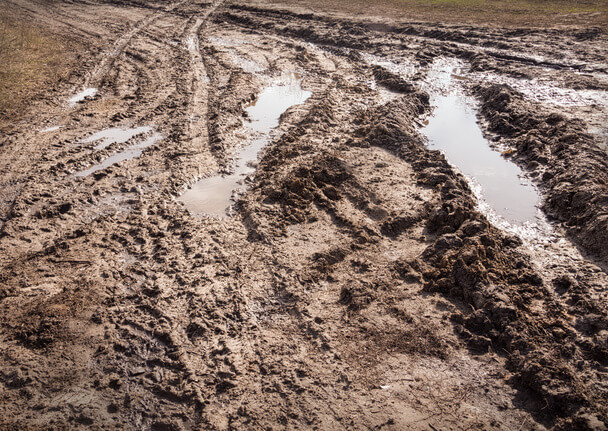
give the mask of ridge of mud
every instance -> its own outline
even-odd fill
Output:
[[[212,47],[205,47],[203,58],[209,75],[211,89],[209,96],[209,110],[207,119],[210,150],[217,159],[223,170],[228,169],[230,154],[234,149],[235,144],[234,131],[242,126],[245,111],[243,107],[246,103],[254,100],[256,87],[260,85],[250,74],[237,70],[231,70],[227,65],[223,65],[216,49]]]
[[[419,185],[439,191],[441,201],[396,215],[384,214],[381,221],[365,226],[343,217],[335,204],[346,198],[365,212],[379,203],[353,175],[337,154],[324,153],[305,145],[293,145],[308,132],[299,125],[266,152],[261,162],[254,191],[257,201],[282,210],[261,209],[249,199],[240,203],[252,239],[266,242],[269,238],[285,235],[283,220],[292,225],[315,223],[319,209],[326,212],[338,225],[350,232],[352,244],[313,256],[311,279],[333,279],[334,267],[347,260],[355,251],[373,247],[383,236],[394,237],[423,221],[430,244],[416,259],[395,261],[393,270],[398,278],[423,281],[427,292],[439,292],[459,307],[451,316],[455,330],[474,352],[496,351],[506,356],[515,386],[534,392],[542,401],[537,406],[539,418],[560,429],[578,428],[585,429],[597,419],[606,422],[606,394],[601,385],[601,369],[606,366],[608,351],[600,333],[605,325],[605,306],[593,301],[583,284],[559,297],[546,286],[520,247],[521,241],[496,229],[475,208],[474,197],[464,178],[455,172],[440,152],[427,150],[412,121],[429,109],[427,94],[413,93],[360,116],[355,140],[346,141],[346,146],[377,146],[396,154],[412,166]],[[355,314],[379,300],[373,285],[363,285],[342,289],[341,303]],[[332,124],[332,99],[316,103],[312,113],[303,122]],[[304,157],[304,166],[277,177],[276,168],[281,161]],[[575,325],[568,323],[567,313],[579,316]]]
[[[549,421],[553,414],[561,417],[554,425],[561,429],[568,429],[573,426],[584,428],[591,413],[607,422],[606,393],[598,384],[599,375],[590,381],[579,377],[592,375],[607,365],[608,346],[594,335],[581,337],[578,329],[564,322],[565,314],[577,311],[582,320],[588,311],[597,316],[605,315],[606,307],[596,303],[592,310],[567,308],[543,285],[542,280],[518,247],[520,239],[505,234],[495,228],[475,210],[474,198],[463,178],[453,170],[439,152],[427,150],[413,132],[411,124],[420,109],[420,103],[402,100],[379,109],[362,142],[385,147],[414,165],[420,182],[427,186],[439,188],[442,199],[430,212],[426,228],[435,240],[418,259],[400,263],[396,268],[402,276],[423,278],[427,291],[437,291],[469,305],[471,309],[451,315],[457,330],[474,351],[496,350],[504,352],[518,384],[537,393],[547,402],[547,410],[543,415]],[[604,319],[595,330],[596,335],[608,322]]]
[[[598,258],[604,268],[608,267],[608,185],[608,161],[605,151],[601,150],[587,132],[586,124],[582,120],[571,119],[524,99],[522,95],[505,85],[493,85],[474,89],[482,103],[480,114],[486,122],[489,133],[501,138],[500,143],[514,150],[512,157],[528,171],[536,181],[542,185],[546,198],[543,205],[545,212],[563,223],[577,243],[587,252]]]

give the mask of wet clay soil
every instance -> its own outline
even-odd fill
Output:
[[[11,0],[10,4],[50,30],[72,37],[89,47],[70,79],[35,101],[19,121],[0,133],[0,429],[88,429],[183,430],[187,429],[600,430],[608,425],[608,164],[605,146],[608,37],[601,28],[520,29],[378,20],[312,11],[278,2],[202,1],[43,2]],[[207,194],[191,197],[195,210],[184,199],[198,181],[216,181],[222,196],[214,218],[205,201]],[[432,70],[443,63],[459,65],[446,85]],[[263,108],[269,91],[276,111]],[[492,166],[486,179],[479,164]],[[297,79],[279,82],[296,71]]]
[[[232,174],[203,179],[195,184],[179,198],[192,213],[211,216],[223,217],[228,215],[235,194],[244,190],[247,176],[255,172],[255,166],[260,153],[269,140],[271,131],[279,124],[280,116],[291,106],[305,102],[312,93],[301,89],[300,79],[295,74],[291,73],[279,79],[279,82],[264,89],[257,99],[246,106],[245,110],[251,123],[247,126],[254,132],[249,143],[239,152]]]

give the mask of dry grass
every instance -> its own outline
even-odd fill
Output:
[[[48,87],[53,85],[69,72],[68,66],[71,62],[67,61],[69,48],[66,42],[57,37],[47,33],[38,28],[33,24],[17,18],[9,10],[0,10],[0,116],[5,120],[11,118],[25,106],[33,97],[44,92]]]
[[[309,8],[314,10],[340,12],[365,16],[384,16],[401,19],[451,23],[494,24],[509,26],[528,26],[541,27],[566,25],[583,27],[596,26],[605,26],[608,22],[608,1],[604,0],[372,0],[272,0],[277,6],[282,4]]]

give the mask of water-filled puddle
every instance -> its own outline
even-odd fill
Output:
[[[84,177],[96,172],[107,168],[117,163],[127,160],[139,157],[145,149],[158,142],[162,139],[162,135],[158,133],[154,133],[142,141],[133,145],[122,151],[111,156],[99,163],[85,170],[79,172],[74,175],[77,177]],[[147,129],[152,130],[149,126]]]
[[[503,158],[500,153],[490,148],[476,122],[476,116],[472,109],[458,96],[435,96],[430,100],[435,107],[433,115],[421,131],[428,137],[430,148],[441,150],[452,164],[458,167],[461,172],[479,186],[482,197],[501,216],[511,223],[522,224],[536,220],[538,196],[530,182],[520,177],[522,173],[519,167]]]
[[[87,98],[89,97],[93,97],[99,91],[95,88],[91,87],[89,87],[78,93],[68,100],[69,105],[75,105],[75,104],[83,101]]]
[[[90,143],[99,141],[98,145],[94,148],[97,150],[101,150],[115,143],[123,143],[138,135],[150,132],[153,128],[149,126],[141,126],[143,127],[130,128],[126,129],[120,128],[109,128],[96,133],[80,141],[82,143]]]
[[[507,160],[497,151],[492,149],[484,137],[477,123],[475,111],[472,107],[473,102],[458,90],[458,86],[454,81],[458,76],[452,67],[440,67],[430,71],[427,83],[434,111],[427,124],[421,131],[428,138],[430,148],[441,150],[450,162],[458,168],[469,180],[478,198],[484,201],[497,214],[511,224],[522,225],[529,223],[536,223],[539,213],[538,204],[539,196],[531,182],[524,178],[521,170],[518,166]]]
[[[226,216],[229,208],[233,202],[233,195],[245,186],[246,177],[256,171],[253,165],[256,161],[259,153],[268,141],[271,130],[278,126],[281,114],[291,107],[305,102],[312,93],[301,88],[301,79],[295,74],[290,74],[286,79],[263,90],[256,101],[247,106],[246,110],[251,121],[249,127],[256,132],[256,137],[238,154],[233,173],[229,175],[206,178],[196,183],[179,198],[192,213],[221,217]]]
[[[191,52],[198,52],[200,48],[200,45],[199,40],[197,35],[188,35],[184,41],[184,44],[187,50]]]
[[[54,126],[50,127],[40,130],[40,133],[46,133],[56,131],[62,128],[64,126],[60,126]]]

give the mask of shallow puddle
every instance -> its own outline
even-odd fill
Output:
[[[260,152],[268,141],[271,130],[279,125],[281,114],[291,107],[304,102],[310,97],[312,93],[301,89],[301,79],[295,74],[291,74],[279,82],[264,89],[256,100],[245,108],[251,121],[248,127],[257,132],[256,136],[238,155],[233,173],[229,175],[206,178],[197,182],[178,199],[193,213],[221,217],[226,216],[229,208],[233,202],[233,195],[244,187],[247,176],[255,172],[254,166]]]
[[[44,133],[56,131],[62,128],[62,126],[54,126],[50,127],[40,130],[40,133]]]
[[[95,88],[91,87],[89,87],[78,93],[68,100],[68,103],[71,105],[81,102],[87,98],[89,97],[93,97],[99,91]]]
[[[144,126],[140,127],[123,129],[125,128],[109,128],[96,133],[80,141],[82,143],[90,143],[100,141],[98,145],[94,148],[97,150],[101,150],[115,143],[123,143],[136,136],[141,134],[150,132],[153,128],[149,126]]]
[[[430,148],[442,151],[450,162],[458,168],[469,180],[478,198],[485,201],[493,211],[510,223],[517,225],[523,225],[527,223],[536,223],[539,212],[538,205],[539,197],[537,191],[530,181],[524,178],[521,170],[518,166],[507,160],[497,151],[492,149],[480,130],[473,107],[474,101],[470,100],[457,89],[458,76],[453,67],[441,65],[429,72],[428,85],[434,110],[425,127],[420,130],[428,139]]]
[[[421,131],[429,138],[429,148],[441,150],[452,164],[456,166],[466,176],[479,185],[481,197],[501,216],[511,223],[522,224],[535,221],[537,213],[538,194],[530,182],[522,178],[522,173],[519,167],[503,158],[500,153],[490,148],[477,124],[474,111],[457,95],[431,97],[431,102],[435,109],[427,124]]]
[[[109,157],[98,164],[75,174],[76,177],[84,177],[96,172],[107,168],[117,163],[127,160],[139,157],[145,149],[158,142],[163,138],[159,133],[154,133],[154,134],[142,141],[136,144],[131,146],[124,150]],[[150,131],[151,128],[147,127]]]
[[[186,37],[184,41],[184,44],[187,50],[191,52],[197,52],[200,50],[200,46],[199,39],[197,35],[191,35],[187,37]]]

